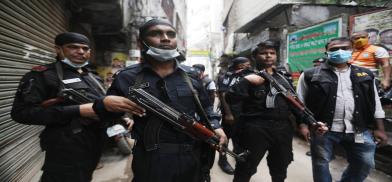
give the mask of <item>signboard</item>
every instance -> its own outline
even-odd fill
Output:
[[[368,41],[372,44],[381,44],[388,48],[391,55],[392,53],[392,9],[387,9],[389,10],[385,10],[374,12],[350,16],[350,33],[364,30],[368,32],[370,37]]]
[[[209,51],[205,50],[189,50],[191,51],[187,51],[189,52],[189,56],[204,57],[209,57],[210,53]]]
[[[332,38],[340,37],[342,33],[342,18],[339,18],[328,21],[299,30],[288,34],[287,39],[287,44],[288,52],[287,50],[288,59],[288,63],[292,72],[299,72],[307,68],[312,67],[312,61],[317,58],[324,56],[325,48],[325,44]]]

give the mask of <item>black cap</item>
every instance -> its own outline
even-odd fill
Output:
[[[79,33],[73,32],[63,32],[65,33],[58,34],[55,39],[55,44],[60,46],[71,43],[78,43],[83,44],[90,45],[90,42],[88,38],[84,35]]]
[[[275,41],[269,40],[265,40],[267,41],[260,42],[257,46],[260,48],[275,48],[275,50],[278,46],[278,45]]]
[[[146,31],[151,27],[157,25],[165,25],[169,26],[175,30],[176,30],[170,22],[164,19],[152,19],[148,21],[143,24],[139,29],[139,36],[140,38],[144,38]]]
[[[205,66],[201,64],[194,64],[192,67],[199,70],[200,71],[204,72],[205,70]]]
[[[245,57],[237,57],[232,60],[232,65],[230,66],[234,67],[242,63],[249,62],[251,61],[247,58]]]

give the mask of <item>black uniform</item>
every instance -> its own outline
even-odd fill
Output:
[[[232,102],[228,101],[230,108],[235,120],[235,123],[231,125],[225,122],[222,122],[222,126],[228,138],[231,138],[233,142],[234,150],[235,153],[241,153],[242,151],[240,148],[238,142],[239,144],[238,138],[236,134],[238,122],[237,123],[240,114],[241,112],[241,102]],[[254,73],[255,72],[249,69],[245,69],[237,73],[229,72],[227,72],[222,78],[218,80],[218,91],[221,92],[227,93],[228,92],[230,87],[238,83],[240,79],[249,74]],[[225,113],[222,105],[221,104],[220,108],[222,112],[222,117],[223,119]],[[227,101],[227,96],[226,99]]]
[[[135,138],[137,142],[133,153],[134,156],[132,166],[134,177],[133,182],[168,182],[197,181],[197,176],[200,169],[200,141],[198,142],[176,129],[170,124],[148,113],[143,117],[134,116],[135,123],[133,127],[132,134]],[[116,77],[108,91],[108,95],[128,96],[129,87],[134,85],[137,79],[143,78],[139,85],[147,86],[143,89],[167,104],[179,111],[184,112],[191,116],[198,118],[197,107],[194,101],[191,90],[180,72],[189,72],[190,68],[177,63],[173,73],[163,78],[156,74],[148,63],[142,63],[128,67],[119,73]],[[200,80],[191,77],[193,87],[198,91],[200,100],[212,123],[213,128],[219,128],[219,115],[214,115],[212,111],[212,106]],[[105,114],[98,112],[102,115]]]
[[[267,150],[268,152],[267,160],[272,180],[275,182],[285,181],[288,166],[293,159],[292,148],[293,129],[288,117],[292,111],[290,105],[281,94],[277,94],[274,100],[274,108],[267,108],[266,103],[267,94],[270,94],[270,84],[267,82],[259,86],[252,86],[249,81],[245,79],[241,79],[238,83],[232,86],[229,91],[228,96],[231,101],[238,102],[242,102],[241,113],[239,120],[239,142],[241,147],[250,151],[250,154],[247,158],[246,162],[242,163],[236,163],[236,170],[233,182],[245,182],[249,181],[252,175],[256,173],[257,167]],[[292,87],[288,81],[283,81],[284,77],[275,73],[271,75],[287,88]]]
[[[68,101],[57,103],[46,108],[39,106],[44,101],[52,98],[56,98],[59,92],[60,84],[59,76],[56,71],[55,63],[42,66],[34,67],[32,71],[28,73],[22,78],[14,100],[11,116],[16,121],[20,123],[32,125],[41,125],[46,126],[40,136],[40,141],[42,150],[46,151],[45,162],[42,168],[44,172],[42,176],[42,181],[57,182],[55,181],[86,182],[91,180],[93,172],[100,158],[104,134],[103,129],[100,122],[90,119],[80,117],[79,105]],[[80,74],[73,68],[65,64],[59,63],[63,69],[63,82],[65,88],[72,88],[93,100],[105,95],[97,84],[98,76],[88,75],[89,70],[83,68],[84,72]],[[95,76],[95,80],[91,78]]]

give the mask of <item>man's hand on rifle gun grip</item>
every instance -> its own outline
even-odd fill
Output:
[[[106,110],[112,112],[123,112],[132,114],[137,115],[141,117],[145,116],[146,112],[146,110],[140,106],[133,102],[127,98],[119,96],[106,96],[103,101]]]
[[[219,138],[219,147],[220,147],[228,143],[228,141],[227,137],[222,128],[219,128],[214,130],[216,134]]]
[[[311,129],[318,135],[324,135],[327,131],[328,133],[328,128],[325,123],[321,122],[317,122],[317,123],[311,126]],[[299,125],[299,132],[304,138],[307,142],[309,142],[310,136],[310,132],[307,124],[303,124],[303,123]]]
[[[311,126],[313,127],[313,129],[317,135],[322,135],[326,133],[327,131],[328,133],[328,128],[325,123],[318,121],[315,125]]]
[[[250,74],[252,75],[248,75],[243,78],[247,79],[252,85],[256,85],[255,86],[263,84],[265,81],[265,79],[264,78],[260,76],[255,74]]]

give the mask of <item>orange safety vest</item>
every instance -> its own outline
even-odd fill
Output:
[[[378,47],[373,45],[368,45],[368,46],[361,50],[355,50],[352,54],[352,59],[348,62],[350,63],[357,66],[364,67],[370,69],[377,69],[377,63],[375,55],[375,53]]]

